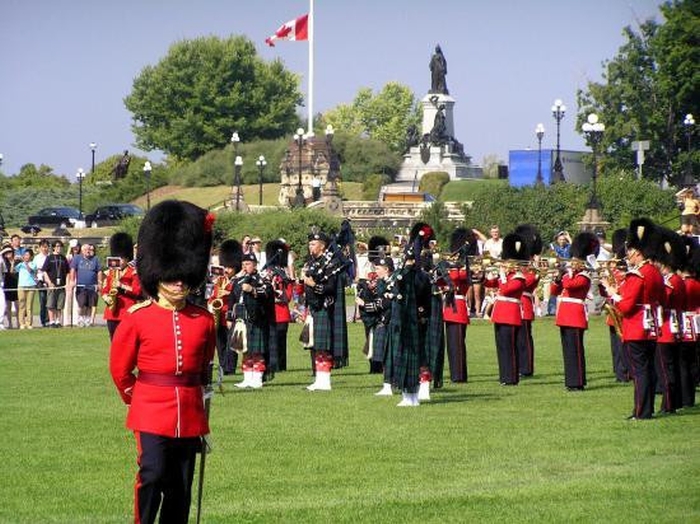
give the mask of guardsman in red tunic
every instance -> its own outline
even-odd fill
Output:
[[[691,407],[695,405],[695,391],[698,378],[695,374],[698,370],[698,361],[697,346],[698,334],[696,329],[695,318],[700,312],[700,250],[694,237],[684,236],[683,240],[686,248],[686,261],[685,270],[682,275],[685,288],[685,302],[681,316],[680,370],[680,387],[681,403],[683,407]]]
[[[476,237],[471,231],[464,228],[457,228],[451,235],[450,251],[456,256],[456,262],[448,271],[449,277],[454,287],[453,294],[445,296],[443,308],[443,318],[445,326],[447,355],[450,369],[450,378],[452,383],[462,383],[468,381],[468,372],[466,338],[467,327],[470,322],[467,300],[468,291],[471,284],[468,256],[478,252]]]
[[[522,269],[525,280],[525,287],[522,297],[523,320],[518,339],[519,363],[520,377],[531,377],[534,373],[534,342],[532,334],[532,323],[535,319],[534,296],[540,280],[540,276],[534,265],[542,251],[543,245],[541,236],[536,227],[528,223],[517,226],[515,232],[523,237],[527,244],[532,265]]]
[[[107,323],[110,340],[113,339],[115,331],[131,306],[141,299],[141,286],[135,265],[132,259],[134,250],[132,238],[126,233],[121,232],[113,234],[110,240],[110,251],[111,255],[108,259],[106,276],[103,280],[102,297],[107,305],[103,316]]]
[[[633,219],[628,230],[627,243],[628,270],[623,285],[618,288],[609,280],[603,282],[607,292],[622,315],[623,342],[627,353],[634,385],[634,409],[630,419],[652,419],[654,407],[654,358],[658,328],[655,313],[663,300],[664,288],[663,278],[657,268],[646,259],[653,254],[656,232],[656,226],[648,218]]]
[[[293,293],[293,277],[287,273],[289,253],[289,246],[281,239],[271,241],[266,244],[266,267],[263,271],[265,278],[269,279],[272,285],[274,297],[275,323],[273,336],[276,340],[276,344],[271,344],[269,369],[273,371],[287,371],[287,337],[289,324],[292,320],[289,304]]]
[[[205,281],[208,265],[213,216],[189,202],[165,201],[153,207],[144,218],[139,233],[137,263],[143,289],[152,298],[132,307],[115,334],[110,353],[110,372],[121,398],[129,407],[126,425],[135,433],[138,469],[135,488],[135,523],[153,523],[160,511],[160,522],[186,523],[188,519],[196,454],[202,446],[201,438],[209,433],[204,385],[209,383],[215,348],[214,318],[206,309],[188,303],[186,299],[190,289],[195,289]]]
[[[522,308],[521,299],[525,286],[525,278],[518,266],[526,263],[529,257],[525,240],[519,235],[512,233],[503,238],[503,245],[502,256],[504,260],[498,272],[489,272],[484,283],[486,287],[497,288],[493,309],[491,313],[491,320],[494,325],[499,371],[499,380],[501,385],[517,385],[519,381],[519,369],[517,343],[518,333],[522,324]]]
[[[230,375],[234,374],[237,366],[238,354],[228,347],[228,327],[226,321],[229,308],[228,299],[232,291],[236,275],[241,271],[241,260],[243,255],[242,246],[238,241],[230,239],[224,241],[219,248],[219,267],[212,266],[211,273],[212,290],[208,299],[207,308],[214,316],[217,335],[217,349],[220,371],[224,375]]]
[[[682,406],[680,390],[680,340],[681,332],[680,321],[685,303],[685,284],[678,271],[685,264],[685,246],[680,236],[675,232],[665,228],[659,228],[661,237],[654,260],[664,279],[664,300],[662,304],[662,310],[658,312],[657,317],[660,327],[656,348],[655,365],[657,384],[657,388],[662,394],[662,399],[660,413],[671,414]]]
[[[571,250],[572,257],[565,274],[559,276],[551,283],[551,295],[559,297],[557,302],[556,325],[560,327],[560,333],[562,346],[566,388],[570,391],[579,391],[584,389],[587,383],[586,376],[586,366],[584,340],[584,334],[588,327],[588,318],[586,300],[591,284],[591,276],[585,267],[585,260],[590,255],[598,256],[599,248],[599,241],[594,233],[584,232],[577,235],[573,240]]]

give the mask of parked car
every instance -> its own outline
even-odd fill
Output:
[[[80,218],[80,212],[77,208],[60,206],[58,207],[50,207],[42,209],[35,214],[28,217],[28,225],[34,225],[42,227],[60,227],[64,228],[69,227],[73,227]]]
[[[88,227],[99,227],[113,225],[125,218],[136,216],[140,217],[144,215],[143,209],[136,205],[123,203],[121,204],[110,204],[98,207],[94,212],[85,216],[85,222]]]

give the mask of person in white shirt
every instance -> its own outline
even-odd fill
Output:
[[[500,258],[502,250],[503,239],[500,234],[500,229],[498,225],[492,225],[489,230],[489,236],[488,238],[481,232],[475,229],[473,231],[483,243],[482,253],[488,252],[491,258]]]
[[[37,284],[39,288],[38,292],[40,309],[39,314],[42,327],[47,327],[49,320],[47,305],[47,290],[44,285],[44,277],[42,269],[45,261],[49,254],[49,248],[50,248],[48,240],[44,239],[40,241],[38,254],[33,258],[38,270],[37,275]]]

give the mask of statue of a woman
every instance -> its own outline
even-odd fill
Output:
[[[435,52],[431,58],[429,67],[431,71],[431,86],[430,93],[449,94],[446,84],[447,64],[444,56],[439,45],[436,45]]]

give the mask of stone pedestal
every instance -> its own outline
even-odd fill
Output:
[[[585,210],[584,215],[581,221],[577,223],[577,224],[582,232],[588,231],[593,233],[604,232],[610,227],[610,222],[605,221],[600,211],[597,207],[590,207]]]
[[[238,187],[234,187],[231,193],[231,196],[228,205],[229,209],[240,212],[247,212],[249,208],[247,204],[245,203],[243,191]]]

